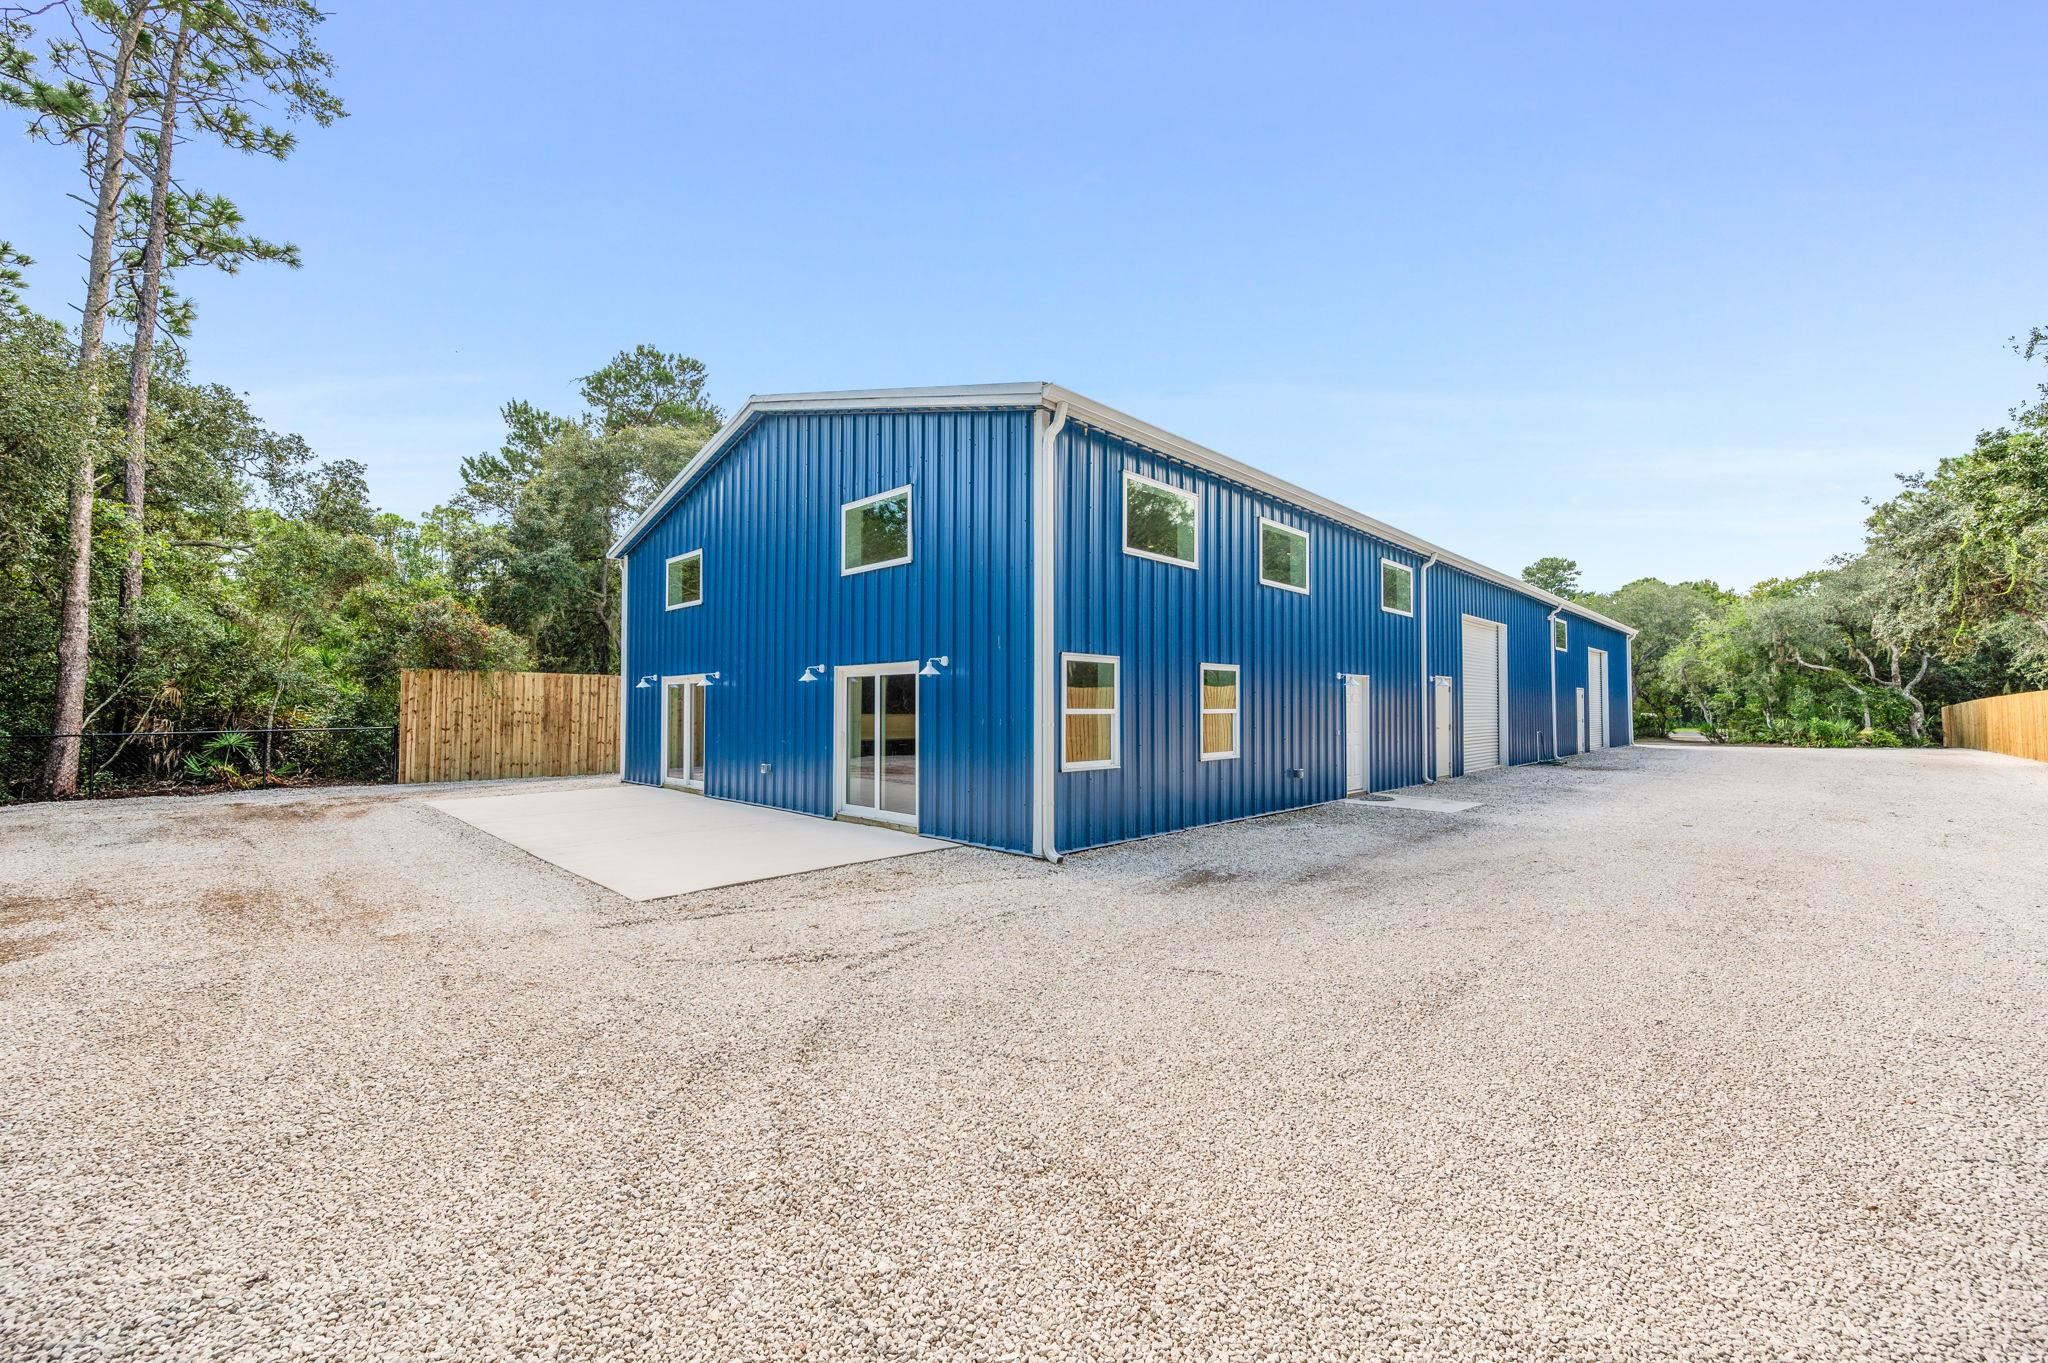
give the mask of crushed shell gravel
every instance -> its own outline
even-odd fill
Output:
[[[2048,1201],[2048,767],[1965,752],[1807,752],[1643,747],[1453,782],[1431,793],[1486,802],[1461,816],[1344,804],[1076,856],[1059,867],[965,849],[635,906],[423,807],[434,787],[114,801],[0,811],[0,1354],[12,1359],[2038,1359],[2048,1355],[2043,1239]]]

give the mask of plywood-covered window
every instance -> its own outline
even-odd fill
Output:
[[[1239,757],[1239,729],[1240,707],[1239,669],[1236,665],[1204,664],[1201,669],[1201,760],[1206,761],[1230,759]]]
[[[1262,584],[1306,594],[1309,590],[1309,539],[1306,533],[1278,522],[1261,518],[1260,524],[1260,580]]]
[[[1119,764],[1120,728],[1120,659],[1111,656],[1078,654],[1062,655],[1062,768],[1067,771],[1111,768]]]

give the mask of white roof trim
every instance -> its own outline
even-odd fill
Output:
[[[992,408],[1036,408],[1045,404],[1046,383],[954,386],[841,391],[753,396],[702,448],[607,551],[610,558],[620,558],[642,532],[664,513],[684,487],[714,462],[718,453],[747,429],[758,416],[771,413],[843,410],[894,410]]]
[[[1053,407],[1066,402],[1072,420],[1123,437],[1306,510],[1500,586],[1634,637],[1636,629],[1489,567],[1091,399],[1050,383],[1010,383],[767,395],[750,398],[608,551],[610,557],[620,557],[649,525],[665,511],[684,487],[760,415],[779,412]]]

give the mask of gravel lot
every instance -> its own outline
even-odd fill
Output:
[[[1337,805],[1043,864],[960,850],[634,906],[423,807],[430,787],[0,809],[0,1354],[9,1358],[767,1358],[2038,1359],[2048,1355],[2048,767],[1979,754],[1640,748],[1443,787],[1489,803],[1463,816]]]

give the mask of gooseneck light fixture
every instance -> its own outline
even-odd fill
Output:
[[[812,683],[818,681],[825,670],[825,664],[806,666],[798,679],[798,683]]]
[[[950,657],[946,655],[937,655],[928,659],[917,675],[923,677],[935,677],[941,675],[939,668],[950,667]]]
[[[659,674],[647,674],[639,679],[636,685],[635,689],[647,689],[656,683],[659,679]]]

